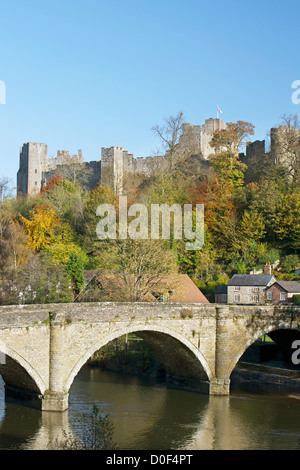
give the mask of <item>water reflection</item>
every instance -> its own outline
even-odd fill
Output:
[[[115,430],[114,439],[119,449],[149,449],[153,450],[174,449],[187,450],[282,449],[298,449],[300,440],[300,401],[282,396],[253,395],[235,390],[230,397],[218,397],[167,389],[153,381],[117,375],[86,366],[79,373],[70,390],[70,406],[68,411],[63,413],[47,413],[17,405],[4,402],[3,387],[0,382],[0,449],[16,448],[23,449],[48,449],[54,446],[56,441],[62,438],[62,430],[81,436],[89,424],[82,419],[83,414],[89,414],[94,403],[109,415]]]

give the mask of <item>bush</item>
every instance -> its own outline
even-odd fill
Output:
[[[300,294],[297,294],[293,296],[293,303],[296,304],[300,304]]]

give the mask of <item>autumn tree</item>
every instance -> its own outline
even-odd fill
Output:
[[[46,203],[35,206],[30,215],[29,219],[27,219],[22,216],[20,217],[21,221],[24,225],[26,233],[28,237],[28,244],[34,251],[38,252],[46,248],[50,244],[54,241],[55,237],[55,228],[59,225],[60,220],[55,214],[54,208],[53,210]]]
[[[246,142],[254,133],[255,126],[249,122],[243,121],[237,121],[237,123],[227,123],[226,129],[219,130],[215,131],[210,144],[216,153],[225,152],[236,154],[240,152],[242,147]]]
[[[27,261],[32,254],[32,251],[27,244],[28,240],[24,228],[15,221],[14,220],[10,220],[6,227],[2,237],[0,237],[0,270],[8,275],[14,275],[23,263]]]

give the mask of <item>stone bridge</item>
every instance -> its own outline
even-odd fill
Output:
[[[96,351],[115,338],[134,332],[147,341],[157,354],[169,374],[187,381],[197,390],[214,395],[228,395],[230,391],[230,376],[239,359],[248,347],[264,334],[269,334],[282,348],[288,356],[292,356],[291,343],[296,339],[300,339],[300,306],[254,306],[205,304],[155,303],[76,303],[74,304],[53,304],[0,307],[0,347],[1,359],[0,372],[5,383],[6,398],[22,400],[24,404],[36,407],[46,411],[65,411],[68,407],[68,393],[76,374],[92,355]]]

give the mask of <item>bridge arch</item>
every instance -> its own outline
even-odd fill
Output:
[[[256,329],[254,334],[245,341],[233,358],[230,366],[228,372],[228,378],[231,374],[242,356],[250,346],[254,344],[260,338],[265,335],[269,335],[271,337],[273,333],[277,332],[277,338],[279,338],[281,332],[294,332],[296,338],[300,339],[300,326],[293,326],[289,323],[283,322],[279,324],[270,324]]]
[[[47,387],[46,386],[43,380],[37,372],[24,357],[14,350],[8,347],[4,344],[0,342],[0,351],[4,356],[0,365],[0,373],[5,383],[6,389],[12,390],[16,389],[25,391],[28,393],[32,393],[35,395],[43,395]]]
[[[209,381],[213,376],[210,368],[205,358],[195,345],[184,336],[173,330],[162,326],[152,325],[148,324],[143,326],[133,325],[116,330],[106,335],[104,339],[96,340],[86,352],[80,357],[75,365],[70,372],[65,384],[65,391],[69,390],[77,374],[83,366],[93,354],[111,341],[126,334],[135,333],[155,348],[161,358],[162,352],[167,366],[172,367],[172,361],[168,360],[168,356],[170,349],[165,349],[164,353],[160,343],[166,344],[166,339],[169,339],[169,347],[174,347],[173,352],[176,357],[173,357],[173,366],[176,367],[175,363],[178,358],[183,359],[185,366],[184,372],[193,370],[193,373],[189,375],[191,379],[197,379]]]

